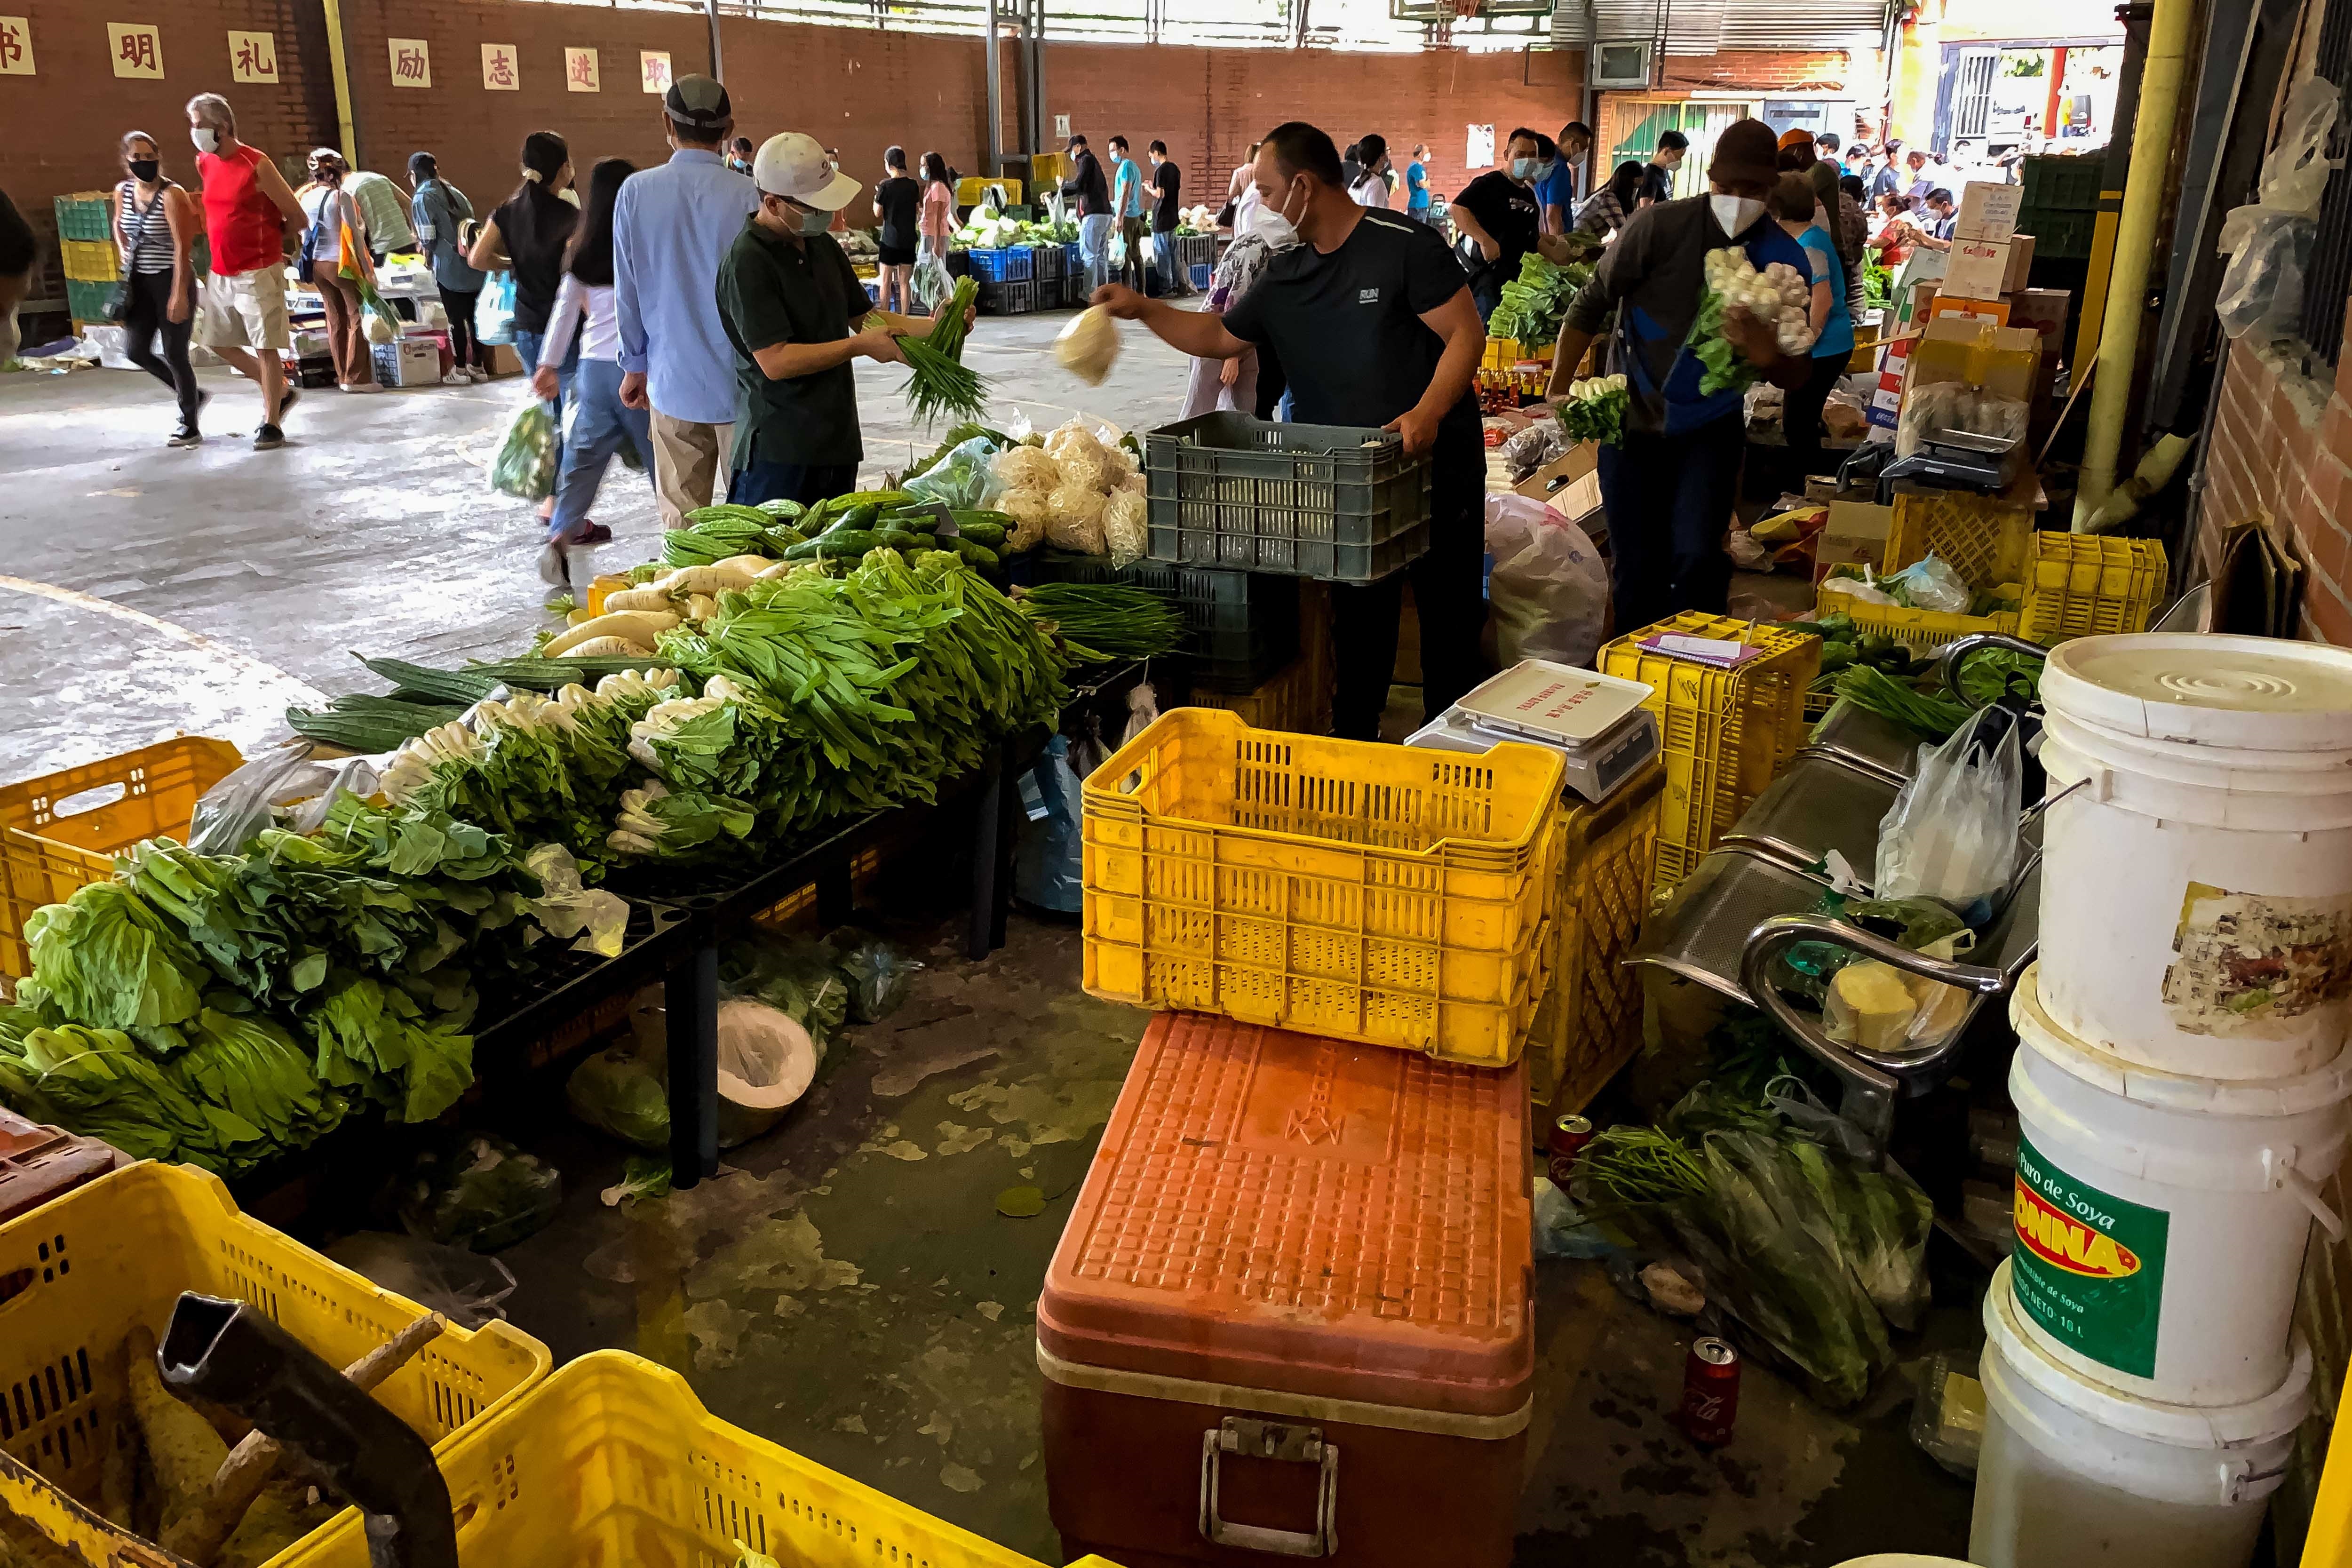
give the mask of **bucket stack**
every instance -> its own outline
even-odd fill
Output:
[[[2020,1039],[2009,1082],[2020,1115],[2014,1246],[1986,1299],[1988,1414],[1969,1556],[1988,1568],[2129,1564],[2131,1568],[2244,1568],[2311,1398],[2312,1356],[2290,1326],[2304,1256],[2315,1222],[2340,1239],[2344,1224],[2322,1194],[2344,1156],[2352,1059],[2352,652],[2264,638],[2153,634],[2079,638],[2052,651],[2042,680],[2047,779],[2040,962],[2019,984],[2011,1014]]]

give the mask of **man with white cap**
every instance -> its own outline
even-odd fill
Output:
[[[877,310],[829,227],[835,215],[848,206],[861,189],[818,142],[800,132],[772,136],[754,154],[752,179],[759,203],[720,262],[716,290],[719,312],[734,355],[735,390],[729,500],[738,505],[788,499],[805,504],[854,489],[863,453],[852,361],[905,362],[895,337],[929,329],[925,323]]]
[[[686,512],[710,504],[719,489],[734,404],[728,340],[713,294],[721,258],[759,201],[751,180],[727,166],[720,152],[732,127],[731,104],[724,86],[706,76],[677,78],[663,98],[663,127],[674,152],[667,163],[633,174],[622,184],[614,211],[614,284],[624,405],[650,409],[657,507],[665,528],[684,527]]]

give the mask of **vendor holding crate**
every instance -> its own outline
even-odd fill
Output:
[[[1376,427],[1398,433],[1409,456],[1432,461],[1430,549],[1405,572],[1363,586],[1334,585],[1335,732],[1345,739],[1377,740],[1395,659],[1404,576],[1411,575],[1420,625],[1425,718],[1440,716],[1485,673],[1478,645],[1485,614],[1482,583],[1485,456],[1474,385],[1486,336],[1461,266],[1437,231],[1398,214],[1359,206],[1345,189],[1338,151],[1326,132],[1300,121],[1269,132],[1253,169],[1260,204],[1255,228],[1274,252],[1258,283],[1222,315],[1180,310],[1114,284],[1098,289],[1093,301],[1118,318],[1139,321],[1167,343],[1196,358],[1230,360],[1256,348],[1268,349],[1285,370],[1300,424]]]
[[[1708,171],[1710,195],[1662,202],[1635,212],[1572,305],[1560,329],[1549,391],[1563,394],[1604,318],[1617,315],[1612,356],[1631,392],[1622,443],[1601,447],[1598,474],[1610,528],[1613,625],[1622,632],[1643,627],[1685,610],[1725,611],[1731,568],[1726,547],[1746,447],[1743,384],[1703,392],[1704,366],[1687,342],[1706,294],[1706,258],[1715,249],[1741,246],[1758,272],[1776,261],[1811,279],[1806,251],[1767,214],[1765,198],[1778,180],[1778,137],[1760,121],[1741,120],[1720,132]],[[1773,329],[1736,306],[1724,311],[1723,337],[1761,376],[1785,387],[1801,386],[1812,368],[1809,353],[1782,356]]]

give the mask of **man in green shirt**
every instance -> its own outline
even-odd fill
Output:
[[[722,258],[716,284],[719,311],[736,356],[737,391],[729,500],[740,505],[784,498],[806,504],[852,489],[863,455],[852,361],[864,356],[881,363],[905,363],[895,339],[925,325],[876,309],[827,226],[861,189],[814,138],[789,132],[768,139],[754,156],[752,174],[761,202]]]

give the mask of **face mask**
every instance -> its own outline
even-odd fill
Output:
[[[160,161],[152,159],[132,160],[129,166],[134,176],[142,183],[152,183],[160,173]]]
[[[788,219],[797,233],[804,237],[827,233],[833,215],[825,211],[812,209],[803,210],[787,208]]]
[[[1764,204],[1757,199],[1713,193],[1709,197],[1710,207],[1718,225],[1727,236],[1736,236],[1743,232],[1760,216],[1764,209]]]
[[[1523,157],[1512,160],[1511,174],[1514,178],[1523,182],[1532,182],[1538,177],[1540,163],[1538,159]]]
[[[191,129],[191,139],[195,149],[201,153],[216,153],[218,146],[218,132],[209,126],[199,126]]]
[[[1265,241],[1270,250],[1277,252],[1294,247],[1300,243],[1300,237],[1293,221],[1277,207],[1261,203],[1255,211],[1253,231]]]

